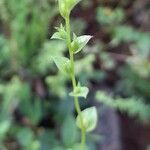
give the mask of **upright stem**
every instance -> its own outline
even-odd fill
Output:
[[[68,46],[70,59],[71,63],[71,67],[72,71],[71,78],[72,82],[73,90],[74,91],[77,85],[75,77],[75,73],[74,60],[74,56],[73,52],[71,48],[71,39],[70,24],[70,18],[68,15],[65,20],[66,24],[67,40],[67,44]],[[81,114],[81,110],[78,97],[74,97],[74,100],[75,108],[79,116],[79,117],[81,124],[81,150],[85,150],[86,136],[83,122],[83,118]]]

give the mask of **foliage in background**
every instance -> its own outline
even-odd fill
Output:
[[[108,95],[106,92],[99,91],[96,93],[96,97],[97,101],[98,101],[105,104],[105,105],[113,108],[122,112],[122,113],[126,113],[130,116],[133,117],[137,117],[142,121],[144,121],[149,120],[150,116],[150,105],[148,105],[142,102],[143,101],[135,97],[129,98],[122,98],[118,97],[114,98]]]
[[[120,78],[117,83],[115,87],[115,91],[114,92],[126,98],[112,98],[105,93],[99,91],[96,95],[97,99],[110,107],[117,109],[121,111],[125,112],[130,115],[137,116],[142,120],[150,120],[150,115],[149,108],[150,100],[149,102],[150,94],[149,90],[150,88],[149,80],[150,72],[150,64],[149,60],[150,52],[150,34],[145,32],[139,31],[128,25],[123,24],[125,17],[125,13],[122,8],[118,8],[114,9],[106,7],[99,7],[97,10],[97,17],[96,15],[97,20],[107,32],[111,37],[111,41],[107,45],[104,43],[101,44],[103,49],[105,50],[110,47],[115,48],[120,47],[121,49],[122,45],[128,44],[128,48],[124,49],[126,50],[117,56],[121,58],[121,61],[125,61],[126,65],[119,69]],[[103,53],[108,56],[108,59],[104,60],[108,65],[109,58],[111,61],[111,56],[116,53],[108,52],[104,51]],[[113,69],[115,66],[114,61],[112,62],[114,65],[109,69]]]

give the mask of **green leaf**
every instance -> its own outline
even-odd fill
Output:
[[[78,131],[75,123],[75,119],[72,117],[74,116],[68,115],[64,121],[63,126],[62,124],[61,135],[63,143],[65,146],[66,147],[70,147],[76,143],[79,137]]]
[[[74,33],[73,42],[71,44],[72,49],[74,53],[75,54],[81,51],[86,45],[92,37],[93,36],[87,35],[85,35],[77,37],[76,36]]]
[[[57,32],[54,33],[51,38],[52,39],[66,40],[67,34],[65,30],[65,29],[61,23],[60,27],[56,27]]]
[[[83,124],[86,131],[87,132],[93,131],[96,127],[98,118],[97,113],[96,107],[91,107],[89,108],[88,108],[82,111],[81,113],[83,120]],[[79,114],[76,119],[76,123],[79,128],[81,129],[81,124]]]
[[[77,97],[82,97],[86,98],[89,91],[90,90],[86,87],[81,87],[81,86],[79,82],[76,88],[75,88],[73,92],[69,93],[70,96]]]
[[[69,59],[65,57],[59,56],[53,56],[52,58],[59,70],[64,73],[70,74],[72,72],[71,69],[72,71],[71,67],[71,63]]]

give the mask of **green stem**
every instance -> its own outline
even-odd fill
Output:
[[[81,131],[82,133],[82,135],[81,140],[82,138],[81,143],[81,149],[84,150],[85,150],[86,137],[86,133],[84,127]]]
[[[72,82],[73,90],[74,91],[77,85],[75,77],[75,73],[74,60],[74,56],[73,52],[71,48],[71,39],[70,24],[70,19],[68,15],[65,20],[66,24],[67,40],[67,44],[68,46],[70,59],[71,63],[71,67],[72,71],[71,78]],[[81,124],[81,150],[85,150],[86,137],[83,121],[83,119],[81,114],[81,110],[78,97],[74,97],[74,100],[75,108],[79,116]]]

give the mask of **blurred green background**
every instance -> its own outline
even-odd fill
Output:
[[[56,0],[0,0],[0,150],[79,150],[79,132],[75,124],[74,118],[76,115],[73,104],[72,98],[67,95],[71,89],[71,85],[69,79],[58,71],[54,63],[50,60],[50,56],[56,54],[68,56],[66,46],[62,41],[50,40],[51,35],[55,31],[54,27],[59,25],[62,19],[59,14]],[[99,122],[96,131],[87,135],[88,146],[89,150],[150,150],[150,68],[150,11],[149,7],[150,3],[148,0],[125,0],[82,0],[80,4],[73,11],[71,17],[71,28],[77,35],[86,34],[93,35],[93,39],[80,55],[76,59],[76,71],[77,77],[82,84],[90,87],[90,93],[87,101],[81,100],[82,109],[94,105],[97,107],[99,115]]]

